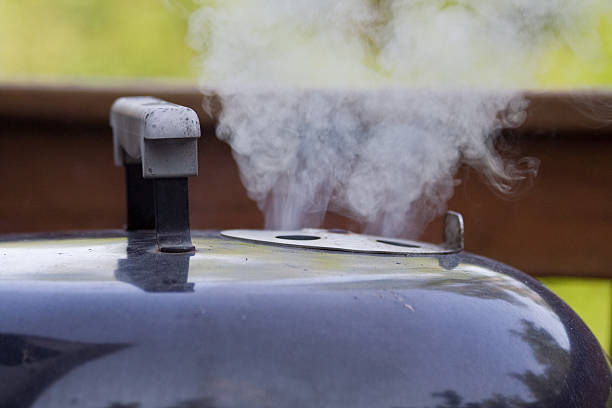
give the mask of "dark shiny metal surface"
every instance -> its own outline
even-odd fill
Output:
[[[432,256],[398,256],[355,254],[247,243],[221,237],[217,232],[192,232],[196,254],[160,254],[152,233],[119,233],[64,236],[49,240],[38,237],[13,237],[0,243],[0,406],[21,407],[323,407],[482,408],[505,407],[610,407],[611,370],[596,339],[571,309],[538,282],[509,267],[466,253]]]

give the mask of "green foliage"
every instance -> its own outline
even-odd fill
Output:
[[[0,0],[0,78],[40,76],[89,77],[159,77],[194,78],[194,53],[185,42],[189,15],[199,7],[216,5],[216,0]],[[604,6],[606,1],[602,0],[601,7],[592,11],[598,17],[598,39],[584,37],[573,43],[563,41],[551,46],[549,52],[537,57],[539,69],[539,82],[546,87],[560,87],[587,85],[612,85],[612,14]],[[375,42],[368,42],[366,64],[376,66],[377,49]],[[382,19],[388,18],[388,2],[384,0],[371,0],[380,10]],[[442,7],[466,7],[466,3],[453,0],[439,0]]]
[[[612,281],[603,279],[568,278],[562,277],[540,278],[543,283],[560,297],[574,309],[587,324],[596,336],[604,349],[610,354],[611,350],[612,316]]]
[[[598,17],[594,19],[597,25],[596,35],[588,35],[578,36],[578,40],[573,42],[563,41],[550,48],[549,52],[539,57],[539,82],[546,87],[570,87],[587,85],[591,86],[612,85],[612,13],[594,10]]]
[[[0,0],[0,77],[45,76],[88,76],[187,77],[194,76],[191,69],[193,53],[185,43],[188,9],[179,9],[165,5],[163,1],[135,0]]]

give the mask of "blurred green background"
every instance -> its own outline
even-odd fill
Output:
[[[213,0],[0,0],[0,79],[54,77],[134,77],[195,79],[194,66],[195,52],[188,47],[185,40],[190,12],[205,3],[215,3]],[[577,36],[572,39],[571,46],[562,41],[551,45],[547,52],[534,56],[538,67],[538,81],[542,87],[561,87],[612,85],[612,12],[607,0],[594,0],[596,4],[589,13],[591,23],[597,25],[596,32]],[[575,29],[580,32],[580,24],[576,22]]]
[[[60,80],[64,81],[98,78],[153,78],[195,80],[195,52],[188,47],[185,40],[188,28],[189,12],[197,6],[197,1],[185,0],[0,0],[0,81]],[[570,47],[562,43],[552,46],[545,54],[537,56],[539,69],[538,80],[541,87],[612,86],[612,12],[604,12],[603,6],[592,10],[600,39],[585,36]],[[612,309],[612,281],[594,279],[548,278],[541,280],[571,305],[585,320],[598,337],[603,346],[610,352]]]
[[[185,40],[188,24],[188,11],[183,7],[189,3],[169,3],[158,0],[0,0],[0,79],[38,77],[48,78],[53,77],[130,77],[195,78],[192,67],[195,53],[187,46]]]

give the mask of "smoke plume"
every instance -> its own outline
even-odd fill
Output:
[[[190,43],[201,54],[200,75],[203,92],[218,95],[222,106],[216,135],[231,145],[247,190],[266,215],[266,227],[284,229],[318,226],[329,209],[359,220],[366,231],[390,236],[417,235],[428,221],[445,210],[447,200],[452,197],[457,168],[464,162],[478,170],[498,189],[508,193],[519,181],[535,176],[538,164],[537,159],[507,160],[495,148],[500,129],[520,125],[524,119],[527,102],[517,89],[535,86],[536,56],[552,44],[570,41],[589,27],[585,14],[590,1],[548,0],[493,1],[489,0],[231,0],[203,5],[190,16]]]

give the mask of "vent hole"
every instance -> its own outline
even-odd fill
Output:
[[[299,240],[303,241],[310,240],[317,240],[321,238],[317,236],[305,235],[282,235],[280,236],[276,236],[277,239],[290,240]]]
[[[413,248],[420,248],[420,246],[411,244],[393,241],[383,240],[377,240],[377,242],[389,245],[404,247]]]

